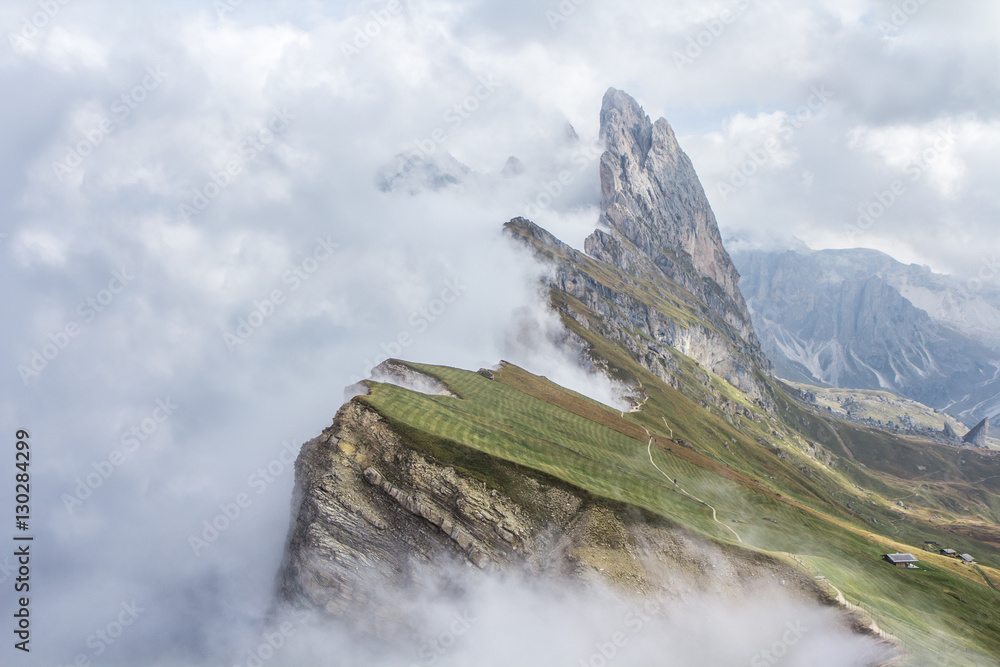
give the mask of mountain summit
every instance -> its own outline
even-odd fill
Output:
[[[603,210],[596,229],[584,242],[585,255],[562,243],[530,221],[518,217],[506,225],[507,232],[533,248],[537,257],[556,268],[549,287],[571,295],[583,309],[571,303],[552,304],[576,323],[590,319],[593,312],[602,316],[594,323],[606,337],[629,350],[633,358],[667,383],[676,383],[680,353],[767,405],[771,393],[764,378],[772,371],[755,333],[747,305],[738,287],[739,276],[721,238],[715,217],[690,159],[680,147],[666,119],[653,123],[632,97],[612,87],[604,97],[599,126],[607,146],[600,165]]]
[[[723,244],[716,219],[691,161],[681,148],[669,123],[662,118],[653,123],[636,101],[624,92],[611,88],[605,93],[600,117],[601,131],[607,150],[601,159],[600,170],[602,193],[602,224],[618,232],[639,249],[670,277],[700,295],[702,285],[694,281],[691,269],[719,285],[731,302],[730,306],[744,318],[749,319],[748,310],[738,287],[739,275]]]

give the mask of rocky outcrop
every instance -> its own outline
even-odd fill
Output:
[[[975,447],[985,448],[988,446],[989,430],[989,419],[984,419],[963,437],[963,441]]]
[[[442,461],[398,432],[361,397],[343,405],[330,428],[304,446],[296,463],[296,491],[288,546],[278,582],[279,601],[320,610],[374,632],[398,613],[396,599],[400,592],[449,570],[449,564],[475,572],[513,570],[586,583],[600,580],[629,593],[680,597],[700,590],[738,599],[760,586],[783,580],[792,588],[815,597],[817,591],[802,573],[758,553],[718,546],[636,508],[600,499],[552,478],[454,445],[454,461]]]

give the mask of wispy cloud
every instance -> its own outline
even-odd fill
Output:
[[[960,138],[921,184],[884,216],[871,242],[946,269],[981,271],[984,246],[997,247],[1000,198],[993,183],[1000,141],[994,7],[985,2],[930,3],[905,23],[891,52],[875,23],[883,2],[756,2],[718,35],[694,64],[679,72],[672,57],[735,2],[574,2],[573,12],[555,2],[466,3],[438,0],[357,3],[147,2],[59,2],[4,3],[0,17],[7,45],[0,52],[0,79],[7,94],[0,114],[0,289],[7,325],[0,332],[0,423],[7,433],[27,427],[44,446],[35,473],[53,493],[38,497],[39,569],[48,579],[32,602],[48,637],[37,658],[56,664],[74,659],[92,632],[118,617],[122,601],[138,600],[145,611],[102,658],[110,664],[141,664],[136,655],[170,653],[180,637],[189,638],[187,662],[217,654],[212,638],[257,648],[259,641],[212,619],[245,629],[267,612],[287,526],[292,474],[279,475],[197,559],[187,537],[248,488],[248,475],[277,457],[281,441],[305,442],[327,425],[353,375],[410,327],[410,316],[438,298],[446,282],[458,277],[466,290],[403,353],[412,360],[480,368],[506,358],[611,401],[614,387],[518,336],[533,326],[543,342],[550,320],[535,284],[540,269],[501,238],[500,225],[534,204],[541,222],[577,244],[593,226],[600,195],[596,159],[558,180],[596,142],[601,95],[611,85],[633,93],[652,115],[668,117],[700,172],[725,230],[788,229],[815,246],[836,244],[875,183],[890,183],[930,130],[954,120]],[[436,192],[380,191],[378,170],[426,140],[470,168],[467,180]],[[785,140],[748,186],[724,203],[709,186],[730,179],[735,160],[795,116],[815,85],[837,92],[829,106]],[[110,458],[123,436],[166,396],[182,407],[121,465],[70,515],[60,498]],[[285,272],[308,261],[315,239],[330,237],[339,248],[232,354],[223,338],[268,301]],[[17,370],[50,343],[60,351],[26,387]],[[113,271],[124,266],[137,277],[111,304],[101,305]],[[92,297],[104,310],[70,337],[80,302]],[[268,145],[226,172],[245,140]],[[294,113],[287,125],[261,135],[275,111]],[[526,168],[515,178],[498,175],[511,154]],[[563,189],[542,207],[539,198],[555,182]],[[371,40],[362,51],[354,40],[373,23]],[[127,115],[114,112],[123,95],[136,106]],[[552,29],[546,10],[565,18]],[[212,202],[198,210],[196,192]],[[198,213],[179,216],[182,203]]]

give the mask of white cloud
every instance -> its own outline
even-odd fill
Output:
[[[69,31],[61,26],[55,26],[45,39],[42,57],[55,69],[70,72],[79,67],[92,70],[99,70],[106,68],[109,52],[109,46],[101,43],[88,35]]]
[[[1,331],[0,422],[6,430],[30,427],[54,459],[39,471],[54,494],[38,501],[39,532],[73,545],[39,555],[53,586],[37,602],[57,632],[44,650],[54,664],[72,658],[104,611],[143,593],[159,603],[133,642],[153,641],[160,625],[202,640],[198,625],[226,606],[266,610],[288,520],[291,475],[269,489],[240,528],[212,547],[214,556],[192,560],[185,537],[287,439],[302,443],[329,423],[345,385],[422,320],[427,325],[400,356],[472,368],[491,366],[512,350],[509,321],[524,308],[545,324],[533,282],[538,269],[500,238],[499,225],[525,210],[559,170],[596,138],[601,94],[612,85],[634,94],[652,116],[670,119],[698,169],[724,230],[787,230],[819,247],[841,245],[860,204],[890,182],[934,129],[955,122],[957,144],[861,243],[941,268],[978,267],[981,253],[998,245],[996,42],[991,41],[996,9],[977,2],[954,12],[928,5],[898,50],[887,56],[870,22],[885,2],[757,2],[681,73],[672,58],[724,3],[672,2],[585,3],[553,31],[543,13],[559,3],[468,3],[413,1],[350,60],[341,50],[385,3],[242,3],[220,22],[209,3],[71,3],[21,50],[0,55],[0,83],[12,93],[0,110],[0,234],[0,285],[10,326]],[[377,191],[376,170],[441,127],[447,134],[435,150],[450,152],[481,173],[464,186],[414,197]],[[68,517],[57,497],[117,445],[124,429],[167,394],[182,406],[174,420],[76,516]],[[596,161],[587,160],[565,192],[537,218],[577,248],[595,220],[600,194]],[[786,139],[751,184],[722,202],[715,186],[824,84],[836,94],[832,103]],[[167,77],[61,182],[51,166],[155,66]],[[297,118],[240,170],[203,211],[184,221],[178,212],[277,110],[287,107]],[[70,320],[82,330],[28,387],[14,370]],[[223,337],[277,288],[286,303],[231,354]],[[77,307],[106,288],[111,270],[133,269],[135,281],[87,323]],[[329,234],[339,251],[296,290],[283,277]],[[602,396],[612,389],[521,348],[522,362]],[[445,116],[491,74],[503,83],[455,128]],[[461,298],[432,321],[419,315],[454,278],[469,286]],[[524,161],[526,173],[506,181],[495,177],[511,153]],[[17,31],[28,5],[0,7],[5,26]],[[567,119],[581,136],[581,144],[566,143]]]
[[[68,249],[68,245],[64,239],[49,231],[41,229],[26,229],[18,234],[13,242],[14,247],[12,251],[23,266],[29,267],[38,264],[60,267],[65,265]]]
[[[959,193],[966,171],[966,167],[960,156],[957,144],[961,136],[979,125],[957,122],[953,119],[942,119],[920,126],[904,125],[874,128],[870,127],[853,127],[848,134],[849,147],[880,160],[883,164],[909,179],[922,178],[925,174],[928,181],[943,196],[953,198]]]

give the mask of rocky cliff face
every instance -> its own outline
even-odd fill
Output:
[[[680,147],[669,123],[663,118],[653,123],[634,99],[623,92],[611,88],[605,94],[601,114],[601,133],[608,149],[601,158],[602,224],[626,239],[666,275],[709,303],[746,334],[750,333],[748,310],[738,287],[739,275],[723,244],[715,217],[691,161]],[[599,235],[590,242],[596,252],[609,237]]]
[[[612,88],[604,96],[600,122],[607,149],[601,159],[602,212],[598,228],[585,242],[586,257],[521,217],[505,225],[508,233],[532,247],[536,255],[554,268],[548,286],[570,296],[601,317],[601,333],[625,349],[648,370],[677,387],[675,351],[693,359],[766,406],[771,402],[764,377],[771,372],[770,362],[761,349],[744,299],[738,287],[739,275],[723,245],[718,226],[691,161],[681,149],[668,123],[662,118],[654,124],[631,96]],[[561,310],[581,322],[587,317],[564,303]]]
[[[631,594],[657,594],[675,598],[702,591],[736,599],[780,580],[791,590],[815,599],[819,592],[804,574],[770,558],[741,550],[726,550],[636,508],[601,499],[545,475],[498,460],[471,462],[464,468],[439,462],[392,428],[362,397],[343,405],[330,428],[304,446],[296,464],[296,495],[293,502],[294,520],[279,581],[279,601],[315,609],[357,625],[361,631],[374,633],[398,620],[397,596],[409,587],[423,585],[452,566],[487,572],[519,571],[584,583],[602,581]],[[473,473],[488,464],[489,476]]]
[[[974,336],[980,324],[957,325],[954,311],[934,309],[936,317],[913,302],[919,296],[929,303],[950,303],[963,298],[963,292],[947,279],[921,267],[907,267],[878,252],[869,250],[805,251],[737,253],[737,257],[744,278],[740,285],[752,310],[755,326],[766,350],[781,376],[793,380],[854,389],[883,389],[912,398],[971,424],[1000,410],[1000,353],[990,347],[988,340]],[[941,296],[950,291],[955,298]]]
[[[595,327],[600,334],[628,352],[641,365],[665,382],[679,389],[677,352],[694,360],[766,406],[770,404],[770,394],[761,374],[771,367],[753,333],[731,323],[719,309],[708,306],[685,288],[664,275],[651,260],[620,236],[598,231],[587,240],[588,256],[573,249],[528,220],[517,218],[504,225],[507,234],[530,247],[538,258],[553,268],[546,281],[551,290],[572,297],[583,309],[558,297],[558,309],[588,327]],[[722,296],[717,292],[712,302],[721,302]]]

